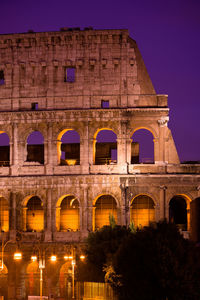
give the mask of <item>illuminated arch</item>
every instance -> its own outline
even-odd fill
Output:
[[[57,141],[57,147],[58,163],[62,165],[79,165],[80,163],[80,135],[78,131],[74,129],[70,128],[68,129],[64,129],[58,134]],[[66,138],[66,134],[68,135],[69,133],[69,137]],[[64,143],[63,139],[67,139]]]
[[[189,230],[190,228],[190,207],[191,199],[188,195],[184,194],[178,193],[171,198],[169,202],[169,221],[176,224],[181,230]]]
[[[9,231],[9,204],[7,200],[3,197],[0,196],[0,231],[7,232]]]
[[[56,210],[56,225],[57,231],[76,231],[80,229],[80,205],[78,199],[73,195],[65,195],[61,197],[60,197],[57,203]]]
[[[40,232],[44,230],[44,216],[43,203],[41,199],[37,196],[33,195],[35,196],[27,197],[26,207],[24,207],[23,214],[23,218],[24,230],[27,231],[33,231]]]
[[[68,283],[71,284],[71,267],[72,269],[71,261],[69,261],[62,265],[62,266],[60,270],[59,277],[59,282],[60,296],[63,297],[67,298],[68,294]]]
[[[146,163],[154,163],[154,155],[155,157],[154,151],[155,153],[154,147],[155,133],[151,128],[145,127],[137,127],[133,132],[131,136],[132,141],[131,146],[131,164]]]
[[[30,133],[27,138],[27,162],[37,162],[41,164],[44,164],[44,139],[43,135],[39,130],[38,132],[37,130]]]
[[[115,220],[116,224],[117,222],[117,202],[115,198],[112,195],[108,194],[102,194],[95,198],[95,199],[93,203],[93,230],[98,229],[106,225],[110,225],[110,216],[113,216]]]
[[[37,261],[29,263],[26,269],[27,278],[26,281],[26,286],[27,294],[30,295],[39,295],[39,266]]]
[[[148,225],[152,222],[155,222],[155,203],[152,197],[151,197],[147,194],[140,194],[138,195],[137,195],[132,199],[130,207],[130,223],[132,223],[133,222],[135,227],[139,227],[150,226]]]
[[[0,131],[0,166],[9,166],[10,164],[10,142],[9,135],[4,131]]]
[[[97,130],[94,135],[93,144],[93,163],[97,165],[113,164],[117,163],[117,134],[113,131],[115,130],[105,127]],[[104,135],[105,133],[105,141],[98,141],[98,136],[102,131]],[[111,136],[106,138],[106,131],[108,132],[112,132],[112,138]]]

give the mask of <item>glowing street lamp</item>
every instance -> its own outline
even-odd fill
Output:
[[[8,240],[5,244],[4,241],[4,240],[2,237],[2,244],[1,255],[1,259],[0,272],[2,272],[4,268],[4,253],[5,247],[6,247],[8,243],[14,243],[16,242],[12,240]],[[18,249],[14,254],[14,260],[18,260],[18,261],[22,259],[22,254]]]

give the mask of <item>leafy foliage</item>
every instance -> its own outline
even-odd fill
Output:
[[[119,295],[119,299],[136,300],[193,300],[200,299],[200,255],[199,250],[190,240],[185,240],[179,232],[174,224],[168,224],[165,222],[159,222],[136,232],[135,234],[129,235],[119,248],[116,254],[113,262],[114,276],[110,281],[117,290]],[[116,275],[119,275],[115,284]],[[118,279],[120,277],[120,286]]]
[[[105,272],[104,268],[107,266],[112,265],[112,260],[114,255],[118,249],[123,240],[131,233],[130,229],[125,228],[127,227],[120,226],[114,225],[116,226],[103,226],[100,230],[90,233],[87,239],[85,253],[87,258],[85,263],[79,264],[78,279],[86,281],[96,281],[105,282]]]

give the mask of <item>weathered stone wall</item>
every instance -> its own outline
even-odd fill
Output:
[[[30,256],[35,244],[49,255],[52,249],[57,249],[59,256],[59,263],[55,269],[54,287],[59,291],[59,273],[67,246],[71,247],[75,245],[79,248],[89,232],[94,229],[95,201],[100,195],[111,195],[115,199],[117,207],[117,223],[128,226],[130,222],[130,208],[133,201],[138,195],[148,195],[153,200],[155,211],[155,220],[169,219],[169,210],[170,200],[177,195],[181,195],[187,203],[187,236],[195,231],[197,226],[190,218],[190,209],[195,200],[200,198],[200,164],[180,164],[174,141],[168,123],[167,95],[157,95],[154,89],[135,41],[129,37],[127,30],[76,30],[70,31],[0,35],[0,71],[3,71],[4,79],[0,78],[0,133],[5,133],[9,136],[10,156],[8,165],[2,163],[0,167],[0,196],[6,199],[9,209],[9,232],[0,233],[0,240],[13,241],[20,240],[20,245],[25,255],[24,261],[14,267],[11,256],[14,245],[8,244],[5,249],[6,253],[5,263],[8,267],[8,275],[9,299],[24,299],[26,295],[25,279],[28,279],[27,266],[30,261]],[[131,164],[131,137],[138,129],[146,129],[152,133],[154,140],[154,161],[150,164]],[[95,165],[94,157],[97,134],[102,128],[111,130],[117,135],[117,164]],[[56,224],[59,214],[61,199],[68,195],[72,195],[78,200],[80,227],[76,232],[60,231]],[[76,130],[80,137],[80,165],[61,165],[59,155],[62,134],[68,130]],[[27,232],[26,227],[26,215],[28,199],[33,196],[38,196],[41,200],[44,213],[44,230],[40,232]],[[27,138],[33,131],[38,131],[44,136],[44,164],[27,160]],[[74,68],[75,77],[67,81],[66,68]],[[108,108],[102,108],[102,100],[107,101]],[[46,274],[52,275],[52,271],[47,266]]]

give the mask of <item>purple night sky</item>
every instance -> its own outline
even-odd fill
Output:
[[[103,0],[99,1],[91,0],[80,0],[76,1],[60,0],[55,1],[51,0],[0,0],[0,34],[26,32],[30,29],[36,31],[56,31],[63,27],[79,27],[82,29],[91,25],[94,29],[129,29],[130,36],[136,40],[157,93],[169,95],[170,119],[169,125],[173,135],[181,161],[192,160],[200,160],[200,123],[199,119],[200,107],[199,98],[200,78],[200,0],[169,0],[165,1],[155,0]]]

